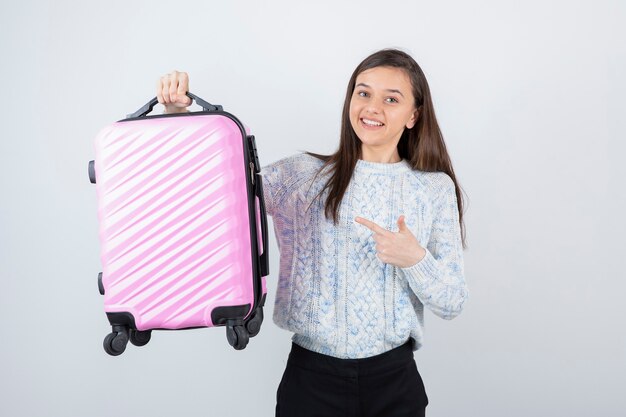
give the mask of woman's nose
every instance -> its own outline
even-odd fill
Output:
[[[376,114],[380,113],[380,106],[377,104],[379,103],[370,102],[367,107],[367,112],[371,113]]]

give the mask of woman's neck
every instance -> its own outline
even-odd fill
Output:
[[[375,150],[365,146],[362,146],[361,151],[361,155],[360,159],[368,162],[385,163],[396,163],[402,160],[398,152],[397,147],[392,148],[394,149],[380,150]]]

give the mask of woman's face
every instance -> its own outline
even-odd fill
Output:
[[[405,128],[411,128],[416,124],[417,114],[410,79],[404,70],[392,67],[375,67],[362,72],[357,76],[355,86],[350,103],[350,121],[353,128],[363,145],[376,149],[382,149],[395,148]]]

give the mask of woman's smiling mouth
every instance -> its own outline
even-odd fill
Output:
[[[375,120],[363,118],[360,118],[361,123],[364,127],[369,128],[376,128],[384,126],[384,123]]]

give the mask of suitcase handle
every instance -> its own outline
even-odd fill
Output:
[[[196,103],[203,108],[203,111],[213,112],[222,111],[223,107],[220,105],[214,105],[208,102],[189,92],[186,92],[186,95],[196,102]],[[136,118],[145,116],[152,111],[155,105],[158,104],[158,98],[154,97],[145,105],[135,112],[126,116],[126,119]]]
[[[261,276],[263,277],[269,275],[268,248],[268,229],[266,211],[265,202],[263,196],[262,180],[261,175],[254,174],[257,176],[256,181],[256,194],[258,198],[260,207],[260,215],[262,238],[263,252],[260,256],[260,262]]]
[[[262,175],[259,175],[261,169],[258,157],[254,135],[247,135],[248,147],[252,161],[254,165],[254,180],[255,196],[258,197],[260,213],[263,252],[260,256],[260,268],[262,277],[269,275],[268,241],[268,230],[266,208],[263,193]]]

